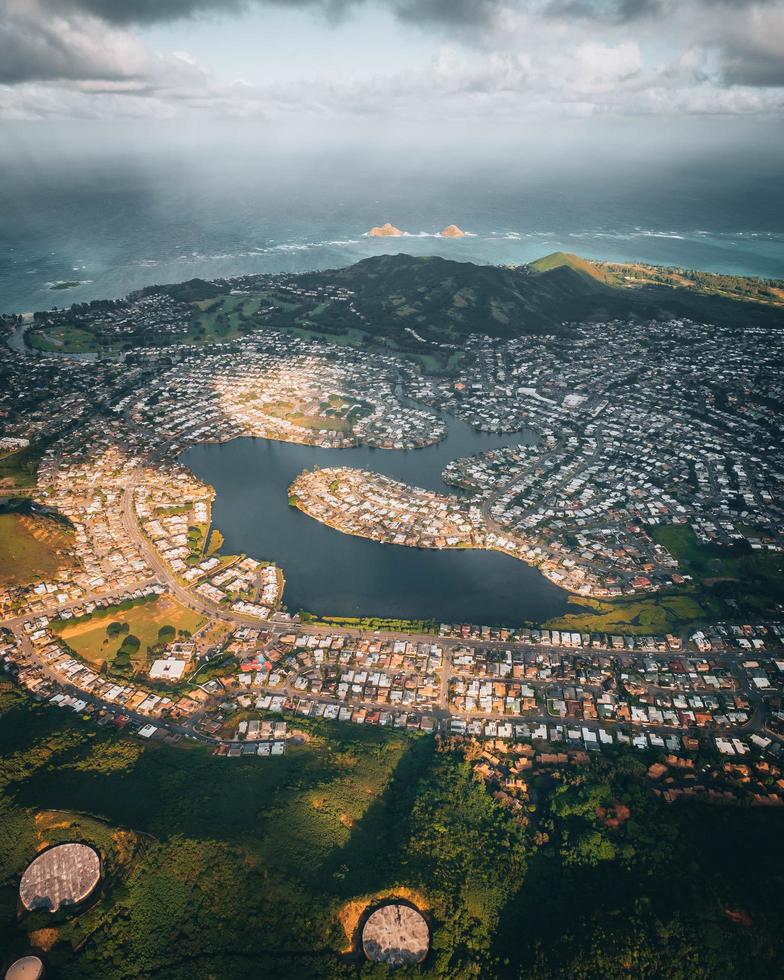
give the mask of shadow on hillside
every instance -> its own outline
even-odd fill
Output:
[[[332,849],[313,876],[318,889],[344,899],[398,883],[402,865],[401,852],[410,832],[409,816],[421,780],[429,770],[435,751],[435,744],[432,738],[416,738],[400,759],[384,791],[374,799],[361,819],[353,827],[346,845]]]

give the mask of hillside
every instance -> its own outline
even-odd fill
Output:
[[[608,282],[607,274],[595,264],[577,255],[559,251],[547,255],[529,264],[528,268],[537,273],[545,273],[560,268],[569,268],[580,274],[604,283]]]
[[[214,282],[195,279],[183,283],[146,287],[122,301],[95,302],[38,315],[25,340],[28,346],[55,353],[96,351],[101,348],[131,350],[136,346],[229,342],[260,328],[303,331],[309,336],[322,336],[337,343],[402,350],[441,361],[444,368],[467,335],[475,333],[499,337],[569,333],[572,324],[634,318],[639,320],[679,318],[738,327],[781,326],[784,282],[633,264],[592,262],[570,253],[555,252],[525,266],[490,266],[435,257],[416,257],[402,253],[374,256],[344,268],[282,276],[264,274]],[[156,294],[174,302],[163,315],[155,304],[144,309],[135,303]]]
[[[400,254],[365,259],[348,268],[302,277],[305,288],[335,283],[355,292],[355,305],[365,318],[370,331],[395,336],[409,328],[427,339],[451,340],[475,332],[498,336],[560,332],[564,321],[576,319],[586,308],[597,309],[611,291],[602,284],[566,265],[533,276],[527,267],[516,268],[478,265],[435,257],[421,258]]]
[[[628,289],[639,289],[643,287],[664,287],[709,296],[721,297],[738,301],[756,303],[784,309],[784,279],[775,280],[706,272],[678,267],[661,266],[643,263],[626,263],[598,262],[593,264],[593,268],[608,284]]]
[[[679,317],[735,326],[761,325],[780,322],[781,312],[748,291],[734,294],[706,285],[704,278],[696,285],[674,289],[660,281],[643,282],[633,288],[619,278],[617,271],[568,253],[556,252],[524,267],[478,265],[435,257],[414,257],[406,254],[386,255],[365,259],[347,268],[298,277],[305,289],[335,284],[353,290],[356,309],[364,319],[364,330],[392,339],[409,338],[411,331],[431,341],[453,343],[471,332],[501,337],[566,332],[570,323],[619,318],[657,319]]]

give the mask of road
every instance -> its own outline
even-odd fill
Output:
[[[252,688],[253,693],[283,696],[295,700],[385,712],[396,710],[432,717],[440,729],[447,730],[449,719],[474,720],[583,727],[593,731],[619,725],[599,719],[563,718],[546,713],[519,715],[460,711],[450,707],[449,698],[450,682],[454,676],[467,676],[453,666],[455,649],[509,649],[516,645],[508,641],[473,638],[440,637],[385,631],[372,634],[375,639],[438,643],[444,652],[437,698],[423,705],[391,705],[387,702],[357,701],[348,702],[331,697],[308,695],[293,688],[293,673],[280,687],[258,686]],[[323,635],[341,634],[368,639],[371,634],[359,629],[313,625],[300,626],[291,622],[267,621],[228,610],[182,585],[139,527],[134,508],[134,492],[141,481],[132,479],[125,488],[121,503],[121,518],[124,529],[144,557],[153,573],[138,582],[139,589],[164,584],[183,605],[202,615],[219,619],[236,627],[266,628],[270,634],[267,646],[274,644],[280,632],[294,630]],[[96,697],[64,681],[37,653],[22,625],[33,617],[26,615],[7,620],[2,623],[13,631],[27,656],[38,665],[44,676],[64,690],[103,710],[123,715],[140,724],[154,724],[176,734],[215,744],[226,740],[200,732],[198,726],[204,715],[202,710],[183,723],[142,715]],[[712,655],[710,659],[733,675],[737,690],[753,705],[750,720],[728,732],[734,735],[766,731],[763,700],[751,686],[748,676],[739,666],[737,655]],[[638,652],[592,649],[590,655],[610,656],[617,668],[636,666],[649,657],[662,658],[655,652]],[[622,724],[633,730],[664,735],[685,734],[682,727],[634,722]],[[105,600],[111,596],[95,593],[65,607],[54,607],[44,614],[51,616],[65,609]],[[539,681],[526,679],[524,683],[544,689],[551,685],[588,687],[568,678]],[[538,654],[581,654],[581,649],[546,647],[537,647]],[[717,726],[703,726],[700,731],[720,731]],[[480,680],[500,681],[498,677],[476,677]],[[669,696],[677,692],[667,688],[662,691]]]

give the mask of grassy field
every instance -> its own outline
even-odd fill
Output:
[[[94,613],[91,617],[65,623],[59,630],[59,635],[79,657],[98,667],[114,661],[120,649],[130,635],[139,639],[138,649],[130,653],[131,671],[137,671],[144,668],[149,660],[149,649],[158,645],[160,628],[171,626],[176,631],[186,631],[192,634],[204,624],[205,620],[196,613],[168,597],[159,597],[152,601],[133,606],[128,609],[113,607]],[[113,636],[106,631],[110,623],[120,623],[128,629]]]
[[[369,617],[349,617],[327,616],[319,617],[307,612],[300,612],[303,623],[311,623],[341,628],[348,628],[369,631],[381,630],[392,632],[401,632],[414,634],[438,632],[438,624],[433,620],[409,620],[389,618]]]
[[[684,591],[676,594],[668,593],[661,596],[652,595],[631,599],[606,600],[574,596],[570,598],[570,604],[584,607],[585,613],[570,613],[545,622],[545,627],[583,632],[602,632],[663,635],[669,632],[678,632],[690,623],[704,619],[708,610],[691,595]]]
[[[225,342],[235,339],[243,334],[243,328],[247,323],[248,330],[253,328],[252,320],[266,301],[266,293],[255,293],[250,295],[225,295],[210,299],[199,301],[192,304],[197,311],[187,335],[183,338],[182,342],[193,345],[199,345],[216,342]]]
[[[621,263],[601,262],[594,265],[605,274],[609,283],[623,287],[663,286],[675,289],[685,289],[702,295],[722,297],[738,301],[759,303],[779,308],[784,306],[784,280],[770,280],[747,276],[739,276],[639,263]]]
[[[10,512],[0,514],[0,585],[5,586],[25,585],[49,577],[60,568],[71,563],[71,558],[66,552],[72,543],[72,536],[64,526],[53,520],[37,515]]]
[[[42,453],[44,448],[35,444],[5,455],[0,460],[0,495],[7,496],[26,496],[35,485],[37,473]]]
[[[27,341],[32,348],[44,351],[67,353],[75,353],[92,352],[98,350],[98,345],[94,334],[88,330],[73,325],[62,325],[43,330],[30,330],[27,334]]]
[[[780,615],[784,601],[784,556],[773,552],[755,551],[742,544],[731,547],[700,543],[689,526],[660,526],[652,529],[653,539],[666,547],[679,562],[681,572],[694,580],[685,586],[672,589],[662,594],[611,600],[572,597],[569,602],[584,607],[586,613],[571,613],[546,622],[545,627],[590,632],[655,633],[678,632],[711,619],[763,618]]]
[[[356,347],[368,350],[397,351],[417,361],[425,373],[437,374],[455,367],[462,354],[432,348],[430,352],[422,353],[416,350],[403,349],[391,338],[378,336],[350,324],[342,304],[322,302],[313,307],[310,300],[297,301],[292,296],[264,291],[247,295],[229,295],[201,301],[193,304],[198,311],[185,342],[195,344],[232,340],[251,329],[264,326],[283,331],[308,340],[320,340],[328,344]],[[273,314],[263,313],[272,306],[277,308]]]

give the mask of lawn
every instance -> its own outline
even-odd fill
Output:
[[[744,543],[729,547],[700,543],[689,526],[660,525],[652,529],[652,536],[679,561],[680,571],[694,580],[688,585],[671,589],[664,593],[611,600],[572,597],[569,602],[584,607],[586,613],[571,613],[546,622],[545,627],[589,632],[656,633],[678,632],[711,619],[745,619],[780,615],[784,594],[784,556],[775,552],[753,551]]]
[[[60,568],[71,563],[71,558],[66,552],[72,543],[72,537],[67,529],[54,520],[37,515],[10,512],[0,514],[0,585],[7,586],[25,585],[50,577]]]
[[[37,444],[7,454],[0,458],[0,494],[24,496],[29,490],[35,486],[39,463],[45,446]]]
[[[706,611],[693,595],[684,592],[670,593],[662,595],[652,595],[631,599],[606,600],[574,596],[570,598],[570,604],[585,607],[585,613],[572,613],[547,621],[544,627],[583,632],[601,632],[663,635],[669,632],[680,632],[687,624],[705,619]]]
[[[44,351],[70,353],[95,352],[98,348],[94,334],[86,329],[70,325],[62,325],[43,330],[30,330],[27,335],[27,341],[32,348]]]
[[[303,411],[303,405],[281,400],[265,403],[260,406],[261,410],[272,417],[280,418],[300,427],[318,431],[323,430],[350,433],[352,429],[352,422],[343,416],[347,415],[346,406],[356,404],[344,400],[338,396],[333,395],[328,402],[321,403],[320,410],[325,414],[315,414],[311,411]],[[250,403],[256,396],[250,394],[242,400]],[[314,404],[308,403],[314,408]]]
[[[372,617],[350,617],[328,616],[318,617],[306,611],[300,611],[301,620],[306,623],[315,623],[340,628],[348,628],[369,631],[377,631],[402,632],[416,634],[437,633],[438,625],[435,620],[412,620]]]
[[[204,624],[205,620],[198,614],[180,604],[167,595],[126,609],[115,606],[95,613],[90,617],[65,623],[59,630],[59,635],[79,657],[98,667],[113,662],[124,642],[128,650],[128,637],[136,637],[139,641],[138,649],[129,653],[133,671],[143,669],[148,663],[150,649],[159,643],[159,632],[162,627],[171,626],[176,631],[186,631],[192,634]],[[128,628],[111,636],[106,629],[114,622]]]
[[[197,311],[187,335],[182,339],[184,343],[196,345],[217,342],[225,342],[235,339],[242,334],[241,325],[243,315],[251,319],[247,320],[249,327],[262,302],[262,295],[242,295],[226,295],[203,301],[199,301],[193,304]]]

